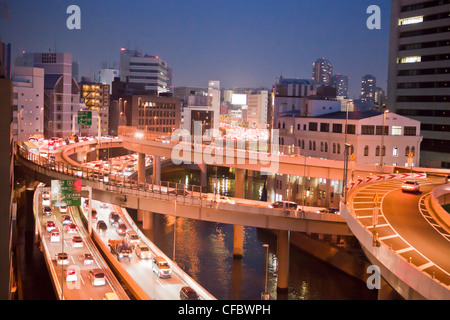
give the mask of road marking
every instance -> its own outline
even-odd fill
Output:
[[[402,249],[395,251],[395,252],[399,254],[402,253],[414,250],[414,249],[413,247],[409,247],[407,248]]]
[[[392,234],[394,235],[385,236],[377,239],[381,240],[385,240],[397,237],[399,237],[399,235],[397,234]]]
[[[429,262],[424,264],[420,266],[417,267],[421,270],[421,271],[425,269],[435,265],[433,262]]]

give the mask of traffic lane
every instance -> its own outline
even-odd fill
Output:
[[[132,261],[122,261],[121,263],[124,268],[152,299],[165,300],[175,300],[179,299],[179,292],[184,285],[182,280],[173,272],[171,278],[161,279],[152,270],[152,264],[151,259],[146,260],[142,260],[135,255],[135,250],[132,250]],[[119,214],[122,221],[126,224],[128,229],[131,229],[121,210],[115,210],[112,205],[108,204],[107,208],[100,208],[100,201],[92,201],[92,208],[97,210],[98,219],[105,221],[108,226],[108,231],[104,234],[99,234],[107,246],[108,239],[119,240],[124,239],[124,236],[119,235],[116,230],[116,228],[109,223],[109,215],[111,212],[115,212]],[[152,255],[156,257],[156,253],[152,251]]]
[[[400,190],[396,190],[389,193],[384,197],[382,205],[383,213],[385,217],[400,236],[413,247],[428,259],[447,272],[450,272],[450,257],[447,252],[450,252],[450,242],[437,232],[421,214],[419,208],[419,202],[422,196],[429,192],[440,184],[432,185],[421,185],[421,190],[420,194],[416,194],[404,193]]]
[[[89,299],[102,300],[105,293],[114,291],[110,284],[108,278],[105,286],[93,286],[89,280],[88,274],[90,269],[97,268],[101,268],[94,258],[94,265],[84,265],[83,260],[84,253],[92,253],[86,246],[86,236],[77,231],[76,233],[66,233],[61,221],[63,215],[69,214],[74,221],[74,218],[71,212],[63,213],[56,207],[52,207],[52,215],[48,217],[41,216],[43,225],[48,221],[54,221],[56,226],[60,229],[61,242],[50,242],[50,234],[44,230],[44,238],[47,244],[57,276],[56,279],[60,287],[62,282],[65,299],[76,300],[85,300]],[[80,272],[77,275],[77,282],[67,282],[65,279],[65,272],[69,266],[76,266]],[[60,252],[68,253],[69,265],[60,266],[56,264],[55,255]],[[83,247],[79,248],[72,246],[72,237],[77,235],[83,236]]]

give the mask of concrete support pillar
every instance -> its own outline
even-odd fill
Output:
[[[290,231],[278,230],[277,239],[277,246],[278,268],[278,272],[277,291],[283,292],[287,292],[288,288],[289,278],[289,259],[290,235]]]
[[[137,221],[141,222],[142,220],[143,222],[143,212],[145,211],[141,210],[137,210]]]
[[[153,229],[153,213],[149,211],[143,211],[142,209],[142,221],[143,225],[142,226],[144,230],[149,230]]]
[[[139,153],[138,156],[138,182],[141,184],[145,183],[145,154],[143,153]]]
[[[378,291],[378,300],[396,300],[398,299],[398,295],[392,287],[381,277],[380,285],[380,289]]]
[[[242,225],[234,225],[233,246],[233,254],[235,258],[241,258],[243,255],[243,247],[244,231]],[[236,169],[235,176],[235,197],[240,198],[245,198],[245,169]]]
[[[161,181],[161,160],[159,156],[153,156],[153,180],[152,178],[153,184],[157,184],[159,185]]]
[[[253,190],[253,171],[251,170],[247,170],[247,193],[246,197],[247,199],[251,199],[252,198]]]
[[[206,188],[207,186],[207,167],[206,163],[201,163],[200,165],[199,163],[200,173],[200,181],[201,187]]]

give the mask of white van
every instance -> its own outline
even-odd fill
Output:
[[[152,270],[157,274],[159,278],[170,278],[171,276],[171,269],[169,265],[165,259],[161,257],[158,256],[153,258],[152,263]]]

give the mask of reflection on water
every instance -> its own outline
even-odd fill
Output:
[[[266,271],[266,249],[262,244],[269,244],[269,266],[267,287],[272,299],[307,300],[358,299],[376,299],[376,292],[369,291],[364,283],[346,275],[332,267],[291,246],[290,259],[289,289],[287,294],[277,294],[276,285],[276,236],[270,232],[251,227],[244,227],[244,254],[242,259],[233,259],[233,225],[223,224],[204,221],[200,221],[177,217],[176,221],[175,244],[176,242],[175,259],[176,263],[196,281],[218,299],[241,300],[258,300],[265,287]],[[173,258],[174,228],[175,218],[167,215],[154,214],[154,230],[142,230],[168,257]],[[234,175],[226,175],[228,169],[222,177],[223,172],[218,172],[218,179],[209,178],[210,185],[209,192],[213,192],[214,187],[210,183],[220,181],[216,186],[223,195],[234,196]],[[199,176],[195,171],[178,170],[165,174],[162,180],[183,183],[187,182],[198,185]],[[254,179],[252,192],[254,199],[260,199],[262,187],[265,180]],[[135,211],[129,210],[130,214],[135,217]]]

